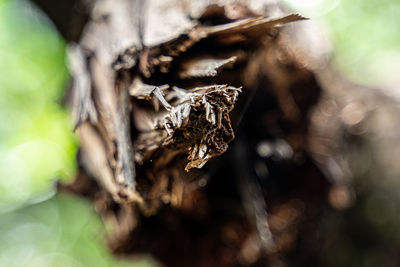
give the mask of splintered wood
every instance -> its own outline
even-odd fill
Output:
[[[98,18],[88,27],[93,36],[83,40],[81,45],[72,45],[70,51],[70,69],[76,78],[74,88],[75,97],[74,110],[77,128],[84,123],[88,123],[99,131],[109,155],[108,161],[114,178],[98,178],[107,184],[114,183],[120,188],[119,193],[111,192],[117,201],[142,202],[141,193],[136,190],[135,158],[139,165],[149,160],[159,168],[164,167],[172,160],[186,154],[188,161],[184,170],[188,171],[192,168],[201,168],[208,160],[225,152],[234,136],[230,118],[230,113],[234,107],[241,89],[227,84],[217,85],[215,81],[196,80],[196,78],[223,76],[222,69],[244,66],[244,59],[235,67],[235,62],[243,50],[234,46],[241,44],[251,44],[254,51],[266,37],[285,23],[305,19],[298,15],[290,15],[279,18],[271,18],[260,16],[253,18],[246,18],[220,25],[208,25],[193,21],[193,28],[165,42],[149,47],[138,48],[139,43],[134,43],[119,54],[114,62],[110,62],[109,55],[113,53],[112,46],[100,45],[90,38],[111,38],[106,35],[113,31],[113,25],[104,18]],[[81,151],[91,158],[90,151],[95,151],[90,146],[95,144],[82,143]],[[221,60],[218,55],[214,56],[220,50],[222,54],[228,49],[231,56]],[[130,119],[138,125],[133,124],[138,131],[130,130]],[[142,124],[148,124],[147,130],[140,130]],[[169,157],[164,153],[173,153],[175,157]],[[190,80],[183,84],[182,80]],[[253,51],[246,51],[249,55]],[[160,82],[166,84],[158,86]],[[181,83],[186,86],[180,88]],[[88,53],[85,58],[84,51]]]
[[[72,106],[80,140],[79,161],[80,173],[69,189],[90,198],[103,219],[114,230],[108,234],[111,249],[117,253],[129,253],[149,252],[167,266],[248,266],[276,261],[279,255],[290,250],[302,234],[295,229],[304,211],[303,206],[311,196],[302,194],[302,185],[290,198],[277,197],[284,180],[292,175],[313,177],[321,184],[313,198],[318,198],[326,187],[321,173],[305,155],[309,110],[317,102],[320,90],[312,73],[299,63],[290,47],[283,45],[280,30],[285,24],[305,19],[297,14],[271,17],[273,8],[253,10],[241,4],[205,4],[194,1],[157,1],[104,0],[96,2],[79,44],[70,45],[69,53],[70,69],[74,79]],[[269,227],[265,198],[266,190],[254,176],[253,163],[258,176],[280,176],[280,180],[271,187],[271,206],[286,207],[272,209],[272,223]],[[268,139],[276,151],[271,159],[255,156],[257,143]],[[277,223],[290,217],[285,211],[291,209],[296,213],[296,218],[286,222],[289,234]],[[240,138],[233,148],[229,148],[238,133]],[[279,172],[268,174],[270,165]]]

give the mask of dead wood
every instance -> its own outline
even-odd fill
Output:
[[[327,105],[336,101],[326,77],[331,71],[317,69],[326,63],[322,58],[305,52],[300,26],[285,27],[289,22],[295,24],[304,18],[296,14],[283,15],[278,5],[268,5],[258,8],[250,0],[248,5],[221,1],[210,4],[194,1],[169,1],[93,0],[90,16],[79,43],[70,45],[69,54],[70,69],[74,79],[71,101],[80,140],[79,158],[79,174],[73,183],[62,187],[91,199],[96,209],[112,230],[108,235],[110,249],[119,254],[150,253],[167,266],[279,266],[284,263],[295,266],[316,266],[324,262],[323,258],[313,257],[313,247],[306,244],[321,242],[320,221],[330,204],[337,208],[345,207],[350,200],[351,188],[347,166],[340,146],[346,127],[338,114],[342,108],[334,105],[327,114]],[[333,189],[340,191],[346,200],[329,197]]]

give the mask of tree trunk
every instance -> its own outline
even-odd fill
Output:
[[[326,259],[315,253],[323,236],[323,217],[333,207],[341,210],[351,202],[352,192],[342,146],[346,129],[358,123],[338,116],[347,101],[340,102],[336,88],[352,87],[327,66],[327,59],[311,49],[317,44],[309,43],[303,31],[305,26],[300,15],[283,13],[279,6],[258,1],[211,1],[215,4],[196,1],[160,0],[143,1],[137,0],[99,0],[86,2],[90,14],[78,44],[69,45],[69,63],[74,83],[69,95],[80,143],[78,158],[79,173],[74,182],[60,187],[89,198],[109,229],[108,238],[110,249],[119,254],[149,253],[166,266],[321,266],[327,266]]]

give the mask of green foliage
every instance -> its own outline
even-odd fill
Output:
[[[66,111],[62,109],[59,103],[68,78],[68,74],[65,64],[65,43],[56,33],[49,22],[24,1],[8,1],[2,0],[0,6],[0,136],[0,210],[9,209],[48,193],[55,178],[65,178],[73,176],[75,168],[74,158],[76,151],[76,142],[73,136]]]
[[[73,134],[68,112],[61,105],[63,94],[69,78],[65,62],[65,42],[56,32],[51,23],[26,1],[16,0],[0,0],[0,222],[0,266],[14,267],[25,266],[49,267],[58,266],[72,267],[91,266],[133,266],[125,262],[119,261],[113,257],[104,245],[104,228],[99,219],[88,203],[80,199],[60,195],[47,201],[41,202],[54,195],[54,180],[73,178],[75,171],[75,156],[77,148],[77,141]],[[144,267],[153,265],[148,259],[135,260],[135,266]],[[29,205],[36,202],[42,203]]]
[[[397,29],[400,24],[400,1],[394,0],[306,0],[300,1],[296,0],[285,0],[284,2],[304,15],[319,23],[325,24],[331,33],[332,40],[334,44],[334,60],[338,68],[345,73],[356,82],[366,85],[384,86],[393,88],[396,84],[400,75],[400,31]]]
[[[91,204],[71,196],[59,195],[57,197],[39,204],[24,208],[0,217],[0,266],[15,267],[25,266],[36,267],[83,267],[132,266],[132,262],[121,261],[113,257],[104,245],[104,229],[99,219],[91,209]],[[136,267],[148,267],[153,266],[149,259],[142,258],[134,261]]]

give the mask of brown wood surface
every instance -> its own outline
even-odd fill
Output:
[[[318,52],[318,44],[312,43],[304,33],[305,23],[300,15],[284,13],[280,7],[267,1],[256,1],[98,0],[91,3],[90,14],[79,41],[69,45],[69,66],[74,79],[70,103],[76,119],[76,128],[80,141],[78,160],[79,173],[74,183],[62,187],[91,199],[95,208],[112,230],[108,234],[110,248],[117,254],[149,253],[166,266],[323,266],[325,259],[313,253],[323,237],[323,217],[331,208],[342,209],[350,204],[352,196],[350,174],[346,160],[345,135],[362,121],[352,120],[352,110],[344,108],[356,98],[362,110],[370,112],[372,90],[363,91],[345,80],[329,66],[329,58]],[[383,96],[377,96],[374,101],[389,101]]]

